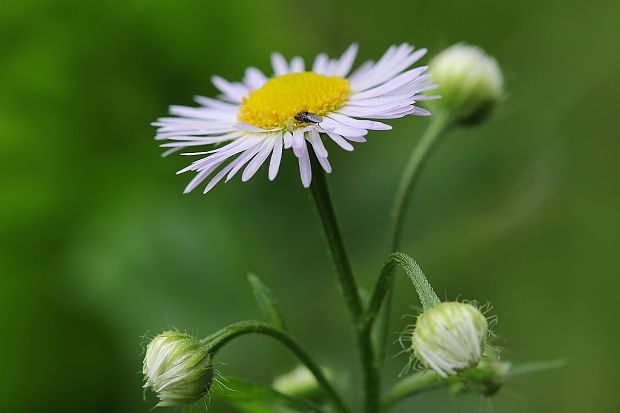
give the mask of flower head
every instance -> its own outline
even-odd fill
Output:
[[[480,362],[486,342],[488,331],[488,323],[484,315],[473,305],[457,302],[443,302],[423,312],[417,319],[412,339],[412,346],[418,359],[427,367],[432,369],[442,376],[453,375],[466,368],[474,367]]]
[[[150,387],[157,393],[160,400],[157,406],[175,406],[189,404],[198,400],[208,393],[213,379],[213,369],[210,356],[205,348],[197,339],[190,335],[173,331],[169,331],[160,334],[148,344],[143,364],[143,373],[145,377],[145,388]]]
[[[478,47],[459,43],[445,49],[432,59],[431,64],[432,79],[439,87],[437,92],[442,98],[433,103],[434,107],[446,109],[453,113],[457,121],[464,123],[474,123],[482,121],[494,108],[503,97],[503,75],[496,60]]]
[[[289,63],[278,52],[272,55],[273,76],[268,77],[258,69],[251,67],[247,69],[242,82],[229,82],[220,77],[212,77],[213,84],[223,93],[217,98],[196,97],[200,107],[171,106],[170,111],[175,117],[162,118],[153,124],[158,127],[156,139],[168,141],[160,145],[169,149],[166,153],[212,144],[218,145],[215,149],[185,154],[203,156],[179,172],[192,172],[196,174],[184,191],[189,192],[208,179],[204,192],[208,191],[224,178],[228,181],[243,169],[241,176],[243,181],[248,181],[269,158],[268,178],[273,181],[278,173],[283,150],[291,149],[298,160],[302,184],[308,188],[312,177],[310,156],[312,151],[325,172],[332,172],[324,137],[349,152],[353,150],[352,142],[365,142],[368,130],[389,130],[391,126],[371,119],[391,119],[411,115],[430,115],[426,110],[413,105],[426,97],[419,94],[433,88],[425,67],[408,69],[426,53],[425,49],[416,50],[408,44],[393,46],[376,62],[368,61],[350,74],[357,52],[357,45],[353,44],[338,59],[330,59],[324,54],[317,55],[311,68],[307,69],[302,58],[294,57]]]

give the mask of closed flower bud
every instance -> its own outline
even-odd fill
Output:
[[[274,381],[272,387],[279,392],[288,396],[305,397],[311,397],[319,393],[320,387],[314,375],[303,365],[299,365],[291,371],[277,377]],[[322,368],[323,373],[328,379],[332,376],[329,370]]]
[[[481,122],[488,116],[503,97],[503,75],[496,60],[487,54],[479,47],[463,44],[456,44],[440,52],[430,63],[433,82],[439,85],[437,93],[442,98],[432,103],[437,108],[448,110],[455,118],[456,122],[468,124]]]
[[[145,378],[144,388],[150,387],[156,392],[160,400],[157,406],[174,406],[190,404],[198,400],[208,393],[213,379],[213,367],[207,350],[197,339],[190,335],[173,331],[169,331],[160,334],[148,343],[143,365],[143,371]]]
[[[412,338],[412,346],[416,356],[425,366],[433,370],[443,377],[456,374],[465,369],[474,367],[480,362],[488,334],[488,323],[484,315],[473,305],[457,302],[444,302],[428,309],[418,316]]]

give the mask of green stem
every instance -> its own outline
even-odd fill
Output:
[[[436,146],[451,124],[451,118],[448,112],[438,110],[433,114],[429,125],[412,152],[400,179],[397,191],[395,195],[389,217],[387,244],[388,253],[394,252],[399,249],[407,211],[411,196],[419,177],[421,171]],[[379,323],[376,346],[379,363],[383,362],[385,354],[385,343],[388,335],[389,321],[392,303],[393,290],[390,285],[388,289],[386,302]]]
[[[398,249],[401,241],[404,224],[407,211],[412,192],[418,179],[419,174],[433,150],[439,141],[439,137],[443,135],[450,123],[450,117],[448,113],[443,111],[438,111],[433,114],[430,124],[415,147],[401,176],[397,192],[394,199],[390,213],[388,228],[388,252],[393,252]]]
[[[362,311],[362,306],[356,282],[354,278],[345,247],[341,231],[335,213],[329,189],[323,169],[312,156],[312,164],[313,174],[312,183],[310,187],[312,196],[321,221],[324,235],[327,243],[330,256],[334,265],[340,288],[346,303],[351,321],[355,323]]]
[[[371,329],[373,323],[381,308],[382,303],[393,282],[394,271],[393,270],[396,265],[402,267],[411,280],[418,294],[424,310],[428,309],[440,303],[440,299],[436,295],[421,269],[414,259],[403,253],[396,252],[389,255],[383,267],[380,275],[376,283],[368,306],[360,322],[366,329]]]
[[[314,376],[327,395],[331,400],[335,408],[342,413],[349,413],[349,410],[344,403],[339,395],[324,375],[320,367],[308,354],[305,349],[286,333],[276,328],[265,323],[254,321],[243,321],[228,326],[201,341],[208,345],[209,351],[213,355],[232,340],[238,337],[249,334],[259,334],[268,336],[277,340],[287,347],[308,369]]]
[[[354,332],[358,358],[362,376],[364,412],[375,413],[379,410],[379,371],[373,351],[370,332],[357,325],[363,309],[357,285],[353,275],[338,222],[336,217],[325,174],[315,158],[312,158],[313,178],[311,189],[312,196],[317,209],[337,276],[349,313]]]

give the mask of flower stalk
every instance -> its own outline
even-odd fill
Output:
[[[434,149],[451,124],[451,115],[448,111],[442,110],[438,110],[431,115],[431,120],[426,130],[413,150],[401,176],[396,194],[390,212],[388,228],[388,252],[394,252],[399,248],[402,236],[407,210],[412,193],[420,175],[420,173]]]
[[[429,125],[412,152],[399,181],[398,188],[394,198],[389,217],[387,243],[387,253],[395,252],[399,249],[410,199],[423,168],[441,139],[451,127],[453,121],[451,113],[445,110],[437,110],[433,114]],[[378,324],[376,340],[376,352],[379,363],[383,362],[385,355],[385,344],[388,333],[388,321],[390,317],[393,293],[391,285],[392,277],[387,276],[389,283],[386,292],[387,298]]]
[[[268,336],[280,342],[292,352],[308,369],[316,379],[318,384],[321,386],[337,411],[341,413],[350,413],[340,396],[325,376],[320,366],[312,358],[301,345],[288,334],[268,324],[256,321],[244,321],[230,325],[211,335],[201,340],[208,348],[210,354],[214,355],[225,345],[234,339],[249,334],[258,334]]]
[[[370,329],[381,308],[382,303],[392,284],[394,273],[394,266],[400,266],[404,270],[411,280],[418,294],[424,310],[429,309],[441,303],[418,264],[412,258],[405,254],[397,252],[389,255],[384,265],[380,275],[376,283],[368,306],[364,315],[361,320],[361,324],[363,328]]]
[[[368,413],[376,413],[379,408],[379,369],[374,354],[371,335],[369,330],[358,324],[363,309],[356,281],[353,275],[338,222],[336,217],[325,174],[313,156],[312,163],[314,173],[311,187],[311,193],[320,218],[331,258],[333,262],[340,287],[349,311],[350,321],[354,335],[362,378],[364,411]]]
[[[310,187],[313,200],[322,225],[323,233],[327,243],[329,254],[334,266],[339,285],[349,312],[350,320],[355,324],[362,311],[362,306],[356,281],[353,274],[348,256],[345,248],[344,241],[335,212],[331,196],[325,175],[318,162],[313,156],[312,158],[313,180]]]

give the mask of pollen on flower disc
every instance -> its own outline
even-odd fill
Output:
[[[259,89],[254,91],[243,100],[243,105],[239,108],[238,120],[242,123],[250,124],[265,129],[280,128],[285,126],[286,122],[291,122],[299,112],[309,112],[319,115],[325,115],[338,109],[346,102],[350,92],[350,85],[348,80],[337,76],[330,77],[310,72],[288,74],[271,79]]]

